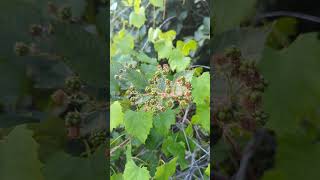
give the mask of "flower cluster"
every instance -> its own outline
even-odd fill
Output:
[[[168,64],[164,64],[163,66],[159,65],[158,66],[157,70],[153,76],[149,81],[149,84],[145,88],[144,92],[139,92],[132,86],[127,90],[125,94],[129,99],[132,105],[137,106],[137,108],[145,111],[162,112],[168,109],[177,108],[181,108],[183,109],[187,107],[189,103],[191,103],[192,99],[191,94],[191,83],[187,81],[184,76],[179,77],[175,79],[170,79],[171,70]]]
[[[250,130],[255,130],[258,125],[264,125],[269,116],[264,112],[261,106],[261,102],[263,93],[268,85],[268,82],[264,78],[259,72],[257,66],[256,61],[251,61],[243,57],[240,50],[235,47],[228,49],[222,54],[214,56],[213,63],[214,67],[216,71],[216,75],[221,77],[226,81],[228,94],[224,98],[227,102],[219,105],[214,108],[214,122],[222,122],[224,123],[240,121],[241,126],[245,129]]]
[[[90,97],[86,94],[81,91],[83,87],[82,86],[82,82],[78,76],[71,76],[65,80],[65,87],[64,89],[60,89],[54,92],[51,96],[52,101],[56,105],[63,106],[67,106],[66,111],[64,116],[65,122],[66,127],[69,129],[69,134],[70,132],[70,128],[75,128],[79,129],[80,125],[83,120],[83,116],[82,111],[83,106],[90,102]],[[78,131],[76,135],[72,135],[72,137],[76,137],[80,136]]]

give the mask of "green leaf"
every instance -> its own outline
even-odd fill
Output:
[[[115,46],[115,54],[120,54],[120,53],[124,54],[128,54],[129,53],[133,50],[134,46],[134,37],[124,29],[120,30],[117,35],[113,37],[113,42]]]
[[[178,72],[180,72],[186,69],[189,65],[191,61],[192,60],[188,57],[185,57],[183,53],[183,52],[178,49],[173,49],[175,50],[171,51],[169,58],[169,63],[170,67],[173,71],[176,70]]]
[[[185,42],[179,40],[176,45],[177,49],[178,49],[182,52],[184,56],[186,56],[190,54],[190,51],[195,51],[197,48],[197,42],[194,40],[190,40],[185,43]]]
[[[268,46],[269,46],[276,49],[280,49],[284,47],[288,47],[292,41],[293,39],[292,37],[298,34],[298,19],[289,17],[278,18],[273,24],[272,22],[272,30],[269,35],[267,39],[267,42]]]
[[[174,174],[176,170],[176,166],[177,158],[172,159],[169,163],[167,163],[162,165],[158,167],[157,168],[157,172],[156,170],[155,177],[153,177],[157,180],[168,180],[173,174],[174,176]]]
[[[139,11],[138,12],[134,11],[131,12],[129,16],[129,23],[137,28],[139,28],[144,25],[144,24],[146,20],[145,13],[145,9],[144,7],[140,7]]]
[[[205,104],[198,104],[196,107],[196,113],[192,118],[192,123],[197,124],[199,124],[206,132],[210,132],[210,108],[209,103]]]
[[[298,134],[277,138],[277,152],[276,156],[275,165],[273,169],[266,171],[262,179],[263,180],[284,180],[288,179],[292,180],[311,179],[318,179],[319,175],[319,170],[320,160],[319,155],[320,151],[320,147],[319,143],[314,143],[310,141],[310,137],[305,136],[299,133]]]
[[[132,83],[132,85],[138,89],[142,90],[146,87],[148,83],[147,80],[144,75],[140,72],[135,70],[129,69],[127,72],[126,77],[128,80],[128,82]]]
[[[149,172],[146,167],[139,167],[135,164],[133,160],[129,160],[126,164],[125,166],[124,175],[123,173],[124,180],[149,180],[151,177],[149,173]]]
[[[106,176],[106,170],[107,162],[105,156],[105,148],[100,147],[97,151],[88,158],[74,157],[61,151],[52,156],[47,162],[43,170],[46,180],[77,180],[100,179],[104,179]],[[60,168],[62,167],[69,167],[67,168]]]
[[[112,132],[113,128],[117,128],[119,125],[123,124],[124,113],[122,111],[122,107],[119,101],[116,101],[112,103],[110,107],[110,132]]]
[[[175,112],[172,110],[170,109],[164,112],[159,113],[155,118],[154,122],[154,126],[159,133],[165,136],[166,135],[169,133],[169,128],[170,130],[171,125],[175,123]]]
[[[134,11],[137,13],[139,13],[140,10],[141,0],[134,0]]]
[[[65,132],[65,123],[62,119],[55,117],[51,117],[47,118],[43,118],[43,121],[35,123],[32,123],[28,124],[28,128],[29,128],[34,132],[33,137],[37,142],[39,144],[39,148],[38,153],[39,151],[39,159],[43,162],[44,162],[57,152],[64,148],[65,148],[65,144],[67,140],[67,136]]]
[[[124,180],[123,177],[124,176],[120,173],[116,174],[114,174],[111,176],[111,180]]]
[[[143,72],[146,78],[147,79],[151,79],[156,71],[157,71],[157,66],[155,65],[142,64],[140,67],[142,72]]]
[[[210,164],[209,164],[205,171],[205,174],[208,176],[210,176]]]
[[[317,67],[320,66],[320,62],[318,58],[320,55],[320,42],[317,38],[316,34],[313,33],[299,36],[293,44],[283,51],[278,51],[267,48],[264,53],[260,65],[260,69],[266,80],[272,83],[267,87],[264,98],[264,107],[266,111],[272,115],[267,125],[278,133],[277,135],[294,134],[299,127],[302,119],[307,119],[320,125],[316,119],[315,115],[320,101],[320,85],[316,77],[320,77],[320,72]],[[270,68],[272,68],[272,72],[270,72]]]
[[[144,143],[148,136],[152,127],[153,114],[150,112],[146,112],[140,111],[136,112],[131,110],[129,110],[125,112],[125,116],[124,121],[126,131],[131,135],[136,138],[143,143]]]
[[[97,36],[85,31],[80,25],[74,24],[67,25],[60,23],[54,26],[55,33],[52,37],[53,46],[56,48],[55,53],[62,55],[66,58],[67,65],[69,65],[73,71],[79,74],[80,78],[90,85],[96,87],[104,87],[107,80],[107,76],[102,76],[102,74],[107,74],[107,68],[105,68],[105,64],[107,59],[107,44],[101,39]],[[92,69],[90,71],[87,69]]]
[[[213,1],[212,6],[214,23],[212,23],[213,32],[214,34],[218,34],[225,31],[239,27],[240,27],[240,23],[253,11],[255,7],[256,0],[245,0],[241,1],[235,0],[216,0],[218,1]]]
[[[178,157],[178,163],[182,169],[185,169],[187,166],[187,162],[185,159],[185,144],[182,142],[174,142],[176,141],[172,138],[174,137],[169,136],[163,143],[162,146],[162,150],[165,155],[168,156],[173,155],[171,156]]]
[[[100,8],[98,13],[96,17],[96,25],[99,33],[103,36],[104,36],[108,33],[109,29],[109,25],[106,23],[108,18],[108,8],[106,7],[104,8]]]
[[[319,143],[314,143],[318,136],[310,134],[309,129],[302,128],[302,122],[307,121],[314,127],[320,127],[318,110],[320,99],[320,86],[318,78],[320,74],[319,68],[320,64],[319,58],[320,54],[320,42],[317,37],[317,33],[309,33],[298,37],[289,47],[281,51],[277,51],[269,48],[265,50],[259,66],[265,79],[269,81],[270,83],[263,97],[263,108],[270,114],[270,118],[266,126],[275,131],[277,138],[277,151],[275,168],[268,171],[263,179],[265,180],[276,179],[274,180],[283,179],[297,180],[300,179],[317,179],[319,173],[318,168],[320,165],[320,159],[318,155],[320,151]]]
[[[194,77],[191,82],[192,86],[192,92],[193,100],[197,105],[201,104],[205,104],[209,102],[210,100],[210,76],[209,72],[205,72],[199,77]]]
[[[0,128],[6,128],[15,126],[21,124],[36,122],[40,122],[40,121],[45,119],[48,117],[48,113],[41,112],[37,111],[31,111],[27,112],[12,112],[4,113],[6,112],[0,113]]]
[[[0,143],[0,172],[2,180],[36,180],[34,179],[41,180],[45,180],[41,172],[42,164],[38,158],[38,145],[32,137],[33,134],[32,131],[28,130],[25,125],[21,125],[16,127],[10,132],[8,136],[3,139]]]
[[[158,28],[154,29],[151,27],[150,29],[149,27],[148,34],[148,41],[155,43],[155,40],[158,39],[159,35],[161,32],[162,31]]]
[[[158,60],[165,58],[169,58],[172,50],[173,48],[173,46],[172,41],[161,40],[154,42],[154,47],[155,49],[158,53]]]
[[[177,34],[174,30],[170,30],[166,32],[160,32],[159,35],[159,39],[165,40],[167,41],[171,41],[171,42],[176,38],[176,34]]]
[[[150,0],[150,2],[153,6],[157,7],[162,8],[164,7],[164,3],[163,2],[165,1],[161,0]]]
[[[136,56],[138,61],[145,63],[153,64],[157,64],[157,60],[156,58],[152,58],[150,57],[144,53],[143,52],[139,52]]]
[[[127,158],[127,162],[125,166],[125,169],[123,175],[124,180],[149,180],[151,177],[149,172],[146,167],[138,167],[132,159],[131,150],[131,144],[130,144],[127,149],[126,154]]]
[[[241,53],[244,58],[249,59],[260,60],[262,52],[263,52],[265,46],[266,40],[269,34],[270,30],[269,28],[259,28],[245,27],[243,28],[237,29],[233,29],[229,31],[224,32],[214,36],[216,37],[212,39],[211,49],[213,54],[218,54],[222,53],[227,49],[231,47],[236,47],[240,49]]]
[[[23,95],[23,90],[26,90],[24,86],[27,84],[25,84],[26,78],[24,69],[17,64],[14,63],[9,61],[0,59],[0,72],[2,72],[2,74],[0,77],[0,84],[1,82],[2,86],[0,89],[0,95],[1,93],[0,99],[0,103],[4,105],[15,104],[18,100],[19,96]]]
[[[130,6],[128,7],[133,6],[133,4],[134,0],[122,0],[122,3],[126,6]]]

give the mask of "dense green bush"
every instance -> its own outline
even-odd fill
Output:
[[[110,88],[111,98],[111,118],[110,125],[111,137],[110,146],[111,164],[110,169],[111,179],[140,180],[153,178],[167,180],[170,176],[174,179],[192,178],[201,179],[208,179],[210,168],[209,164],[210,158],[210,142],[209,138],[210,130],[210,78],[208,66],[196,65],[200,53],[208,55],[208,51],[203,47],[208,43],[210,29],[208,3],[200,1],[128,0],[124,1],[111,0],[110,42],[111,84]]]

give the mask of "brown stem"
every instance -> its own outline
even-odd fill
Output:
[[[127,139],[117,146],[116,146],[110,150],[110,157],[117,149],[122,148],[128,144],[131,140],[129,137],[128,139]]]

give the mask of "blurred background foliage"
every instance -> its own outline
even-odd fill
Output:
[[[97,0],[13,0],[0,2],[0,38],[1,42],[0,53],[0,69],[1,73],[0,82],[0,175],[0,179],[7,180],[30,179],[34,180],[47,179],[103,179],[106,175],[106,162],[104,145],[100,142],[99,147],[95,147],[91,141],[95,134],[106,129],[106,106],[109,70],[107,64],[108,49],[107,40],[108,16],[108,2]],[[74,96],[73,92],[68,93],[68,97],[64,97],[63,91],[67,91],[66,82],[69,78],[74,76],[81,77],[81,95],[89,96],[89,104],[76,109],[84,116],[77,139],[71,138],[64,118],[72,106]],[[102,140],[105,141],[106,135],[102,132]],[[60,99],[56,96],[60,91]]]
[[[318,33],[320,27],[319,22],[319,9],[315,6],[314,1],[291,1],[245,0],[241,1],[233,0],[214,0],[211,4],[212,16],[211,21],[213,32],[211,42],[213,55],[219,54],[226,48],[234,46],[240,48],[245,58],[252,59],[258,62],[258,66],[265,79],[269,81],[269,85],[263,96],[263,106],[265,111],[269,113],[270,117],[265,127],[273,131],[275,135],[277,144],[274,164],[266,170],[262,176],[250,177],[247,173],[245,179],[279,180],[318,179],[320,176],[318,172],[320,145],[319,141],[320,129],[319,105],[320,100],[319,68],[320,63],[319,58],[320,43]],[[240,160],[234,166],[229,160],[235,158],[230,155],[231,149],[230,144],[224,142],[219,135],[219,129],[214,128],[213,133],[215,141],[213,145],[213,167],[215,176],[220,178],[235,176],[239,170]],[[248,136],[245,132],[243,136],[233,136],[242,148],[241,150],[245,156],[244,146],[253,138],[253,134]],[[224,84],[212,78],[213,90]],[[259,157],[261,159],[272,159],[272,156],[266,154]],[[280,11],[281,16],[274,13]],[[218,93],[213,96],[223,96]],[[261,167],[250,167],[256,169]]]

